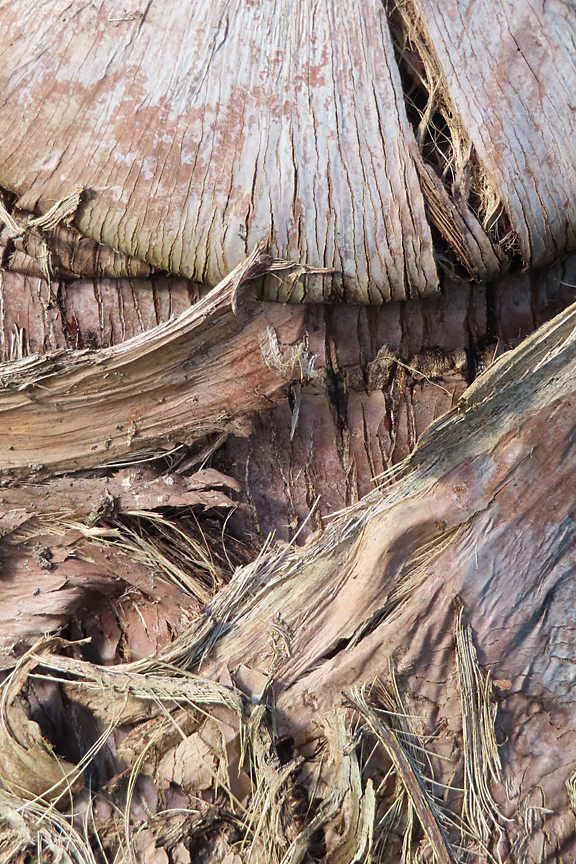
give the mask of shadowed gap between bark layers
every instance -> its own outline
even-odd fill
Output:
[[[518,240],[493,182],[485,173],[463,122],[454,107],[443,71],[416,0],[386,0],[390,30],[400,74],[407,115],[413,127],[422,162],[419,168],[423,192],[426,200],[437,260],[441,267],[454,276],[486,281],[507,270],[517,270],[522,264]]]

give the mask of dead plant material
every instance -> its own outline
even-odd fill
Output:
[[[29,718],[25,693],[27,680],[37,661],[36,657],[29,653],[22,658],[0,687],[0,782],[3,789],[20,797],[40,798],[46,801],[71,799],[73,795],[83,788],[85,781],[82,769],[59,757],[47,740],[43,736],[37,723]]]
[[[137,724],[115,751],[123,763],[96,794],[85,792],[94,806],[109,808],[89,837],[94,846],[107,829],[105,848],[120,860],[145,860],[156,835],[191,855],[196,843],[238,856],[243,864],[268,856],[272,864],[295,864],[311,853],[333,864],[385,860],[394,843],[405,863],[427,856],[445,864],[474,856],[490,862],[498,833],[507,829],[494,801],[500,772],[489,680],[479,668],[470,630],[463,628],[461,609],[451,625],[452,584],[445,576],[445,561],[469,563],[475,518],[485,519],[495,498],[500,507],[512,471],[515,483],[531,482],[533,423],[564,422],[562,444],[572,436],[576,322],[576,307],[572,307],[515,350],[492,365],[451,414],[435,423],[393,484],[338,515],[323,533],[302,550],[267,543],[257,559],[238,571],[182,636],[153,658],[107,668],[39,649],[28,654],[20,675],[51,681],[110,730],[117,722]],[[403,660],[402,691],[393,671],[387,686],[378,676],[395,653]],[[446,737],[425,725],[450,702]],[[379,761],[371,777],[363,748],[366,741]],[[425,705],[421,724],[414,723],[409,700]],[[566,472],[572,469],[562,445],[555,462]],[[28,842],[24,829],[9,838],[14,849]],[[464,777],[463,790],[442,781],[458,772]],[[469,497],[458,473],[463,464],[474,498]],[[335,704],[334,692],[348,694],[345,711]],[[465,589],[467,570],[451,563]],[[483,570],[471,569],[475,589]],[[456,799],[441,798],[438,790],[445,787]],[[446,773],[440,776],[436,765],[446,758]],[[82,523],[87,532],[107,527]],[[548,459],[549,448],[533,458]],[[452,675],[455,643],[457,676]]]
[[[490,789],[490,781],[498,784],[501,780],[501,763],[495,733],[496,704],[492,699],[490,675],[481,671],[472,639],[472,630],[470,626],[464,628],[462,621],[463,605],[457,600],[455,608],[454,630],[456,646],[456,655],[463,728],[464,788],[463,821],[485,846],[495,829],[501,826],[502,816]]]
[[[265,244],[259,244],[251,255],[203,299],[175,319],[109,349],[54,352],[50,355],[26,357],[0,366],[0,463],[10,474],[42,476],[117,462],[128,453],[133,460],[139,450],[145,459],[168,451],[175,442],[190,443],[210,433],[246,434],[250,427],[250,414],[277,399],[287,381],[300,377],[300,368],[280,371],[267,365],[261,347],[262,333],[273,326],[277,339],[289,338],[288,349],[303,341],[303,310],[277,306],[259,307],[257,316],[251,303],[240,307],[235,311],[241,287],[250,286],[266,272],[284,266],[265,252]]]
[[[407,809],[405,833],[405,858],[410,861],[411,827],[413,814],[421,826],[438,864],[456,864],[458,857],[447,838],[445,830],[445,820],[430,791],[430,777],[426,778],[423,774],[424,765],[414,749],[418,738],[406,722],[408,718],[402,703],[390,696],[381,682],[377,681],[371,686],[365,685],[346,697],[346,703],[356,711],[388,755],[405,794],[404,805]],[[401,718],[401,722],[390,725],[390,716]],[[401,736],[402,731],[408,738],[408,743]]]
[[[9,792],[0,791],[0,860],[5,864],[42,864],[49,861],[64,864],[99,864],[87,839],[87,831],[79,833],[68,818],[53,807],[39,800],[29,801]]]
[[[2,512],[0,516],[0,537],[9,534],[31,521],[47,524],[59,520],[82,521],[89,528],[106,523],[123,514],[136,516],[144,511],[162,511],[168,508],[188,508],[200,506],[204,509],[213,507],[232,508],[236,504],[221,490],[227,488],[237,491],[239,487],[237,481],[226,477],[213,469],[205,469],[188,476],[170,472],[160,472],[150,467],[135,466],[113,471],[106,477],[79,477],[74,475],[63,478],[52,478],[42,483],[4,488],[2,492]]]
[[[176,671],[171,675],[145,675],[129,671],[124,666],[108,667],[98,667],[90,663],[54,654],[39,655],[31,654],[31,658],[48,670],[52,679],[58,678],[71,699],[87,707],[105,722],[132,723],[155,716],[161,712],[161,703],[173,707],[177,705],[220,705],[230,709],[239,716],[243,715],[244,701],[241,693],[235,689],[181,670]]]
[[[49,231],[54,229],[61,223],[69,222],[78,208],[84,191],[82,187],[78,187],[66,197],[58,201],[45,213],[39,216],[31,218],[20,226],[5,207],[3,200],[0,200],[0,222],[4,223],[12,240],[21,237],[30,229],[39,229],[43,231]]]
[[[399,65],[404,78],[404,95],[408,116],[412,120],[420,153],[416,162],[430,220],[472,278],[478,281],[489,281],[506,269],[508,261],[507,253],[514,244],[506,214],[493,182],[482,168],[463,120],[459,115],[450,95],[450,89],[418,4],[409,0],[392,0],[388,4],[390,26]]]
[[[153,273],[151,266],[142,260],[121,254],[110,248],[82,236],[72,228],[61,223],[51,230],[30,227],[30,216],[20,211],[16,213],[17,221],[4,209],[4,219],[11,219],[0,232],[0,249],[4,248],[3,268],[41,278],[46,278],[44,260],[49,259],[51,272],[49,278],[55,280],[94,279],[108,278],[119,279],[127,277],[133,279],[148,279]]]
[[[331,825],[332,843],[327,850],[326,861],[332,864],[349,864],[362,860],[369,851],[367,844],[369,833],[365,828],[373,811],[373,793],[370,789],[362,796],[359,766],[351,736],[341,712],[332,712],[324,718],[323,727],[328,752],[325,757],[325,764],[331,778],[330,787],[313,817],[308,824],[292,842],[281,860],[281,864],[298,864],[303,860],[313,836],[320,829],[328,830]]]

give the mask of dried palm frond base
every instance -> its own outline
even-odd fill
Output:
[[[138,477],[110,476],[102,483],[120,483],[118,496],[96,487],[93,502],[75,503],[51,513],[39,487],[34,508],[12,509],[3,548],[16,550],[51,579],[78,562],[91,566],[96,582],[118,566],[119,585],[138,587],[144,601],[137,609],[149,638],[147,650],[128,644],[119,652],[112,635],[85,627],[87,607],[77,608],[68,629],[20,647],[19,661],[8,663],[0,692],[0,860],[14,864],[71,862],[187,864],[199,861],[251,864],[410,862],[574,861],[576,850],[573,813],[576,757],[576,714],[571,694],[576,650],[575,564],[576,450],[573,446],[576,367],[576,307],[571,307],[494,364],[465,393],[456,409],[435,423],[387,484],[339,515],[302,549],[267,542],[255,557],[223,543],[223,524],[211,533],[190,499],[226,482],[222,475],[170,480],[167,507],[151,507],[162,477],[147,473]],[[149,609],[169,597],[188,600],[188,620],[164,639],[155,634]],[[37,538],[49,534],[60,537],[57,568],[51,546]],[[64,494],[63,480],[53,480],[56,499]],[[145,572],[157,580],[144,591]]]

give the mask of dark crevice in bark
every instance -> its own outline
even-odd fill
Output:
[[[496,343],[500,337],[500,325],[498,312],[496,303],[497,287],[496,282],[489,282],[486,286],[486,301],[487,323],[486,329],[487,337],[487,344]]]
[[[325,350],[326,358],[325,377],[326,389],[330,410],[334,420],[334,426],[338,454],[341,464],[346,471],[347,467],[347,440],[349,432],[347,418],[347,390],[344,376],[338,362],[337,347],[337,341],[330,314],[325,316]],[[350,479],[348,474],[347,489],[347,499],[350,498]],[[347,504],[351,503],[348,499]]]

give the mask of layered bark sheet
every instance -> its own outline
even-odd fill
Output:
[[[273,254],[336,272],[267,279],[265,291],[269,299],[324,300],[334,296],[365,304],[425,295],[439,287],[432,245],[477,280],[492,278],[515,256],[538,265],[574,249],[574,118],[571,108],[576,90],[569,7],[557,1],[536,9],[530,2],[493,4],[398,3],[387,10],[377,1],[344,10],[329,0],[314,4],[300,0],[288,16],[270,0],[242,4],[170,2],[135,3],[119,12],[106,1],[74,8],[62,0],[45,8],[43,16],[15,3],[3,4],[0,43],[3,58],[0,163],[0,185],[15,196],[21,212],[47,211],[59,200],[84,190],[74,223],[82,235],[163,270],[215,286],[259,242],[270,235]],[[33,239],[9,251],[17,266],[32,266]]]
[[[91,190],[75,222],[85,235],[172,272],[214,284],[236,266],[255,245],[273,231],[275,249],[284,257],[338,270],[344,278],[346,298],[377,302],[436,290],[437,281],[423,199],[410,149],[414,141],[405,113],[384,10],[380,2],[344,11],[335,3],[299,4],[288,17],[273,3],[163,3],[134,4],[120,14],[107,2],[71,10],[68,3],[55,3],[44,17],[13,6],[3,11],[2,51],[6,63],[3,148],[0,157],[0,183],[17,194],[23,209],[41,208],[78,186]],[[310,292],[315,300],[324,297],[322,282]]]
[[[1,665],[6,675],[0,703],[0,856],[57,855],[93,862],[70,816],[21,800],[39,794],[75,811],[77,826],[92,824],[91,843],[113,858],[127,843],[138,860],[189,864],[196,854],[213,860],[298,862],[308,853],[336,864],[432,855],[444,863],[458,859],[458,846],[507,860],[573,860],[576,789],[572,671],[574,309],[499,361],[498,357],[565,303],[575,283],[573,263],[484,285],[510,265],[549,262],[574,248],[572,22],[567,4],[404,3],[350,7],[298,2],[290,15],[272,3],[148,3],[113,9],[107,1],[77,7],[55,0],[41,14],[18,3],[0,5],[3,60],[0,159],[0,353],[0,457]],[[343,505],[353,505],[299,551],[280,546],[229,576],[254,554],[223,534],[237,496],[242,504],[228,524],[244,537],[279,527],[279,539],[302,539]],[[469,287],[444,279],[444,296],[377,309],[262,306],[253,296],[292,301],[342,299],[368,304],[435,293],[438,261],[477,282]],[[402,480],[368,495],[376,475],[407,457],[430,422]],[[238,263],[262,239],[292,263],[289,267],[258,249],[245,267]],[[51,639],[27,653],[38,636],[64,626],[75,645]],[[226,440],[211,469],[201,469]]]
[[[17,359],[22,363],[4,366],[3,379],[22,386],[22,369],[30,369],[30,388],[15,392],[9,388],[0,399],[5,455],[21,474],[33,472],[38,477],[65,467],[75,445],[77,468],[121,461],[125,453],[174,450],[180,473],[213,454],[213,465],[235,480],[240,492],[231,493],[239,508],[228,523],[237,536],[275,532],[276,539],[290,540],[301,527],[316,499],[321,498],[313,516],[301,530],[298,542],[323,524],[323,520],[373,490],[375,477],[407,457],[428,425],[454,405],[470,381],[498,357],[575,298],[576,259],[570,258],[553,268],[508,276],[493,286],[464,285],[445,279],[442,296],[377,308],[336,306],[277,307],[251,301],[251,280],[242,287],[243,297],[235,316],[226,299],[216,316],[218,327],[201,319],[214,305],[214,295],[193,308],[207,289],[176,277],[108,278],[52,283],[35,276],[0,272],[0,341],[4,360]],[[112,369],[123,373],[122,401],[130,391],[141,412],[134,429],[132,409],[124,402],[121,417],[107,395]],[[19,454],[7,431],[33,419],[34,427]],[[90,421],[110,411],[112,441]],[[61,404],[75,380],[75,410]],[[33,387],[34,370],[46,376],[41,387]],[[55,453],[42,449],[50,435]],[[217,364],[217,372],[207,372],[210,358]],[[209,350],[197,346],[216,338]],[[32,358],[34,352],[47,353],[46,359]],[[91,348],[66,354],[64,348]],[[154,334],[148,331],[159,324],[166,325]],[[212,408],[211,423],[203,423]],[[209,381],[225,381],[220,388]]]
[[[240,285],[274,266],[270,257],[259,249],[208,295],[182,315],[120,345],[98,351],[62,351],[44,355],[30,355],[3,367],[0,415],[3,428],[0,458],[4,472],[38,475],[82,469],[113,461],[136,448],[149,451],[169,449],[175,435],[180,442],[193,441],[213,432],[242,431],[243,424],[250,424],[249,415],[281,395],[283,385],[307,368],[308,353],[303,336],[303,309],[293,306],[288,313],[280,306],[261,307],[262,316],[255,316],[251,304],[235,309]]]
[[[298,544],[336,512],[360,500],[374,488],[375,478],[407,457],[429,425],[455,405],[469,383],[504,353],[576,298],[576,260],[573,256],[554,268],[507,276],[490,286],[467,286],[444,279],[442,296],[404,304],[389,304],[383,308],[328,306],[309,308],[306,319],[309,350],[316,356],[314,373],[308,381],[289,384],[289,398],[254,420],[254,431],[247,437],[230,436],[214,456],[213,465],[239,482],[241,506],[228,523],[237,532],[274,532],[276,539],[290,541],[298,531]],[[317,508],[304,526],[313,504],[319,498]]]
[[[576,102],[576,61],[574,46],[576,31],[573,7],[559,0],[548,2],[493,3],[489,0],[469,4],[457,1],[417,0],[418,22],[433,46],[444,75],[448,94],[455,112],[454,137],[458,137],[457,125],[465,129],[490,186],[500,200],[515,237],[515,243],[525,264],[543,264],[574,248],[576,217],[574,189],[576,156],[574,129],[574,106]],[[487,220],[497,222],[498,213],[495,200]]]

